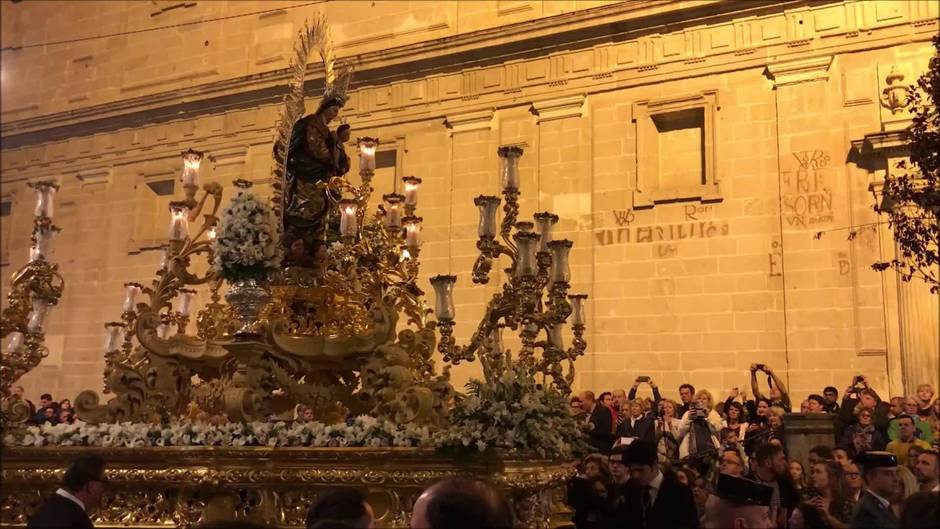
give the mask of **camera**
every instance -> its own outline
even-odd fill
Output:
[[[759,363],[756,365],[757,370],[762,370],[762,372],[765,368],[765,364]]]
[[[645,383],[649,383],[650,379],[650,377],[648,376],[640,376],[635,380],[638,382]]]

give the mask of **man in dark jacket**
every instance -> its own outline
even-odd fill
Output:
[[[655,443],[655,421],[652,416],[645,414],[639,401],[631,400],[625,405],[627,417],[621,422],[617,432],[618,437],[631,437],[644,440],[651,443]]]
[[[889,499],[897,494],[899,486],[899,480],[897,472],[897,458],[889,452],[870,451],[859,455],[857,462],[862,466],[866,489],[862,492],[856,505],[850,525],[851,529],[896,529],[899,525],[898,520],[891,509]]]
[[[580,400],[582,408],[588,417],[588,421],[592,424],[593,428],[589,435],[589,441],[596,451],[603,454],[609,454],[611,446],[612,423],[613,421],[610,410],[605,406],[596,401],[593,392],[589,391],[583,391],[580,396]]]
[[[674,475],[663,473],[659,468],[656,445],[639,439],[630,444],[624,456],[625,466],[629,467],[630,479],[625,486],[623,503],[617,518],[623,522],[620,527],[642,529],[698,529],[699,519],[691,488],[680,483]]]
[[[857,423],[857,418],[854,413],[856,406],[860,404],[872,410],[873,427],[886,437],[890,421],[890,407],[886,402],[882,401],[875,391],[867,386],[865,379],[861,378],[857,385],[847,388],[839,409],[836,427],[838,438],[842,436],[845,428]]]
[[[99,456],[87,455],[76,459],[65,472],[62,485],[39,509],[28,521],[26,529],[94,529],[87,512],[100,506],[101,498],[107,483],[104,473],[105,463]]]

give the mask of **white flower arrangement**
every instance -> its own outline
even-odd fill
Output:
[[[231,282],[247,279],[262,279],[270,272],[279,268],[283,257],[283,250],[280,240],[279,227],[272,210],[266,203],[247,191],[241,191],[223,211],[214,239],[211,244],[214,255],[214,267],[219,276]]]
[[[242,447],[247,446],[292,447],[417,447],[430,445],[431,433],[427,427],[404,426],[366,416],[360,416],[347,423],[331,425],[315,422],[262,422],[214,424],[188,421],[164,425],[142,423],[94,424],[83,423],[31,426],[24,431],[7,435],[2,439],[5,447],[76,446],[113,447],[210,446]]]

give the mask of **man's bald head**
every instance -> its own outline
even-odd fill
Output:
[[[489,484],[482,480],[470,477],[451,477],[438,482],[427,488],[415,502],[411,519],[411,529],[477,529],[483,527],[490,529],[511,529],[513,525],[513,516],[510,506],[502,494]]]

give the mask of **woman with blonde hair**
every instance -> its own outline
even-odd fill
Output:
[[[668,399],[662,399],[659,404],[659,408],[655,424],[655,430],[660,463],[665,463],[679,458],[679,431],[680,419],[676,417],[677,404],[673,401]]]
[[[714,409],[714,400],[709,390],[700,390],[696,393],[690,409],[683,414],[678,428],[679,442],[679,454],[681,458],[691,458],[695,465],[704,468],[709,467],[712,459],[717,459],[716,452],[720,445],[720,432],[723,426],[721,417]]]

